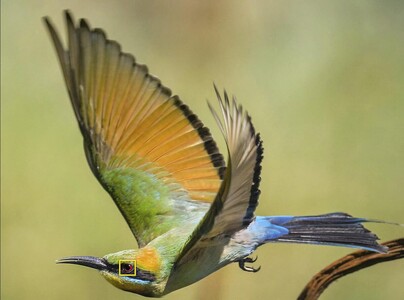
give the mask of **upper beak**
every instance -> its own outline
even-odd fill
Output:
[[[57,260],[56,263],[73,264],[81,265],[99,270],[102,270],[107,268],[107,266],[104,259],[90,256],[71,256],[73,257],[68,257]]]

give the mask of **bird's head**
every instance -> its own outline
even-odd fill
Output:
[[[98,270],[105,279],[118,288],[127,291],[147,296],[161,296],[165,284],[160,279],[161,263],[160,258],[157,252],[154,248],[143,248],[138,250],[126,250],[106,255],[102,258],[87,256],[75,256],[63,258],[57,261],[57,263],[82,265],[88,267]]]

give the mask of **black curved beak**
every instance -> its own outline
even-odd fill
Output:
[[[104,259],[90,256],[71,256],[73,257],[68,257],[60,259],[55,262],[58,264],[73,264],[80,265],[92,268],[99,270],[103,270],[107,268],[107,265]]]

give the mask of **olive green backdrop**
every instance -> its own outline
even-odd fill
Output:
[[[256,129],[262,133],[265,149],[262,179],[262,193],[257,214],[313,214],[342,211],[361,216],[404,223],[404,2],[398,1],[108,1],[43,1],[3,0],[1,4],[1,132],[2,136],[1,219],[1,299],[140,299],[137,295],[126,293],[112,287],[93,270],[77,266],[55,265],[55,259],[71,255],[102,255],[124,249],[136,247],[134,239],[115,206],[92,175],[85,160],[80,133],[73,115],[53,48],[40,18],[48,14],[61,29],[63,9],[70,8],[76,18],[86,17],[91,25],[104,28],[110,37],[119,41],[125,51],[132,53],[188,104],[212,130],[223,149],[223,142],[206,105],[206,99],[214,100],[212,81],[236,95],[252,116]],[[347,253],[350,249],[282,244],[262,247],[257,252],[262,270],[255,274],[244,273],[234,264],[195,284],[169,295],[168,299],[295,299],[305,284],[318,270]],[[404,299],[404,261],[397,261],[368,269],[340,280],[325,292],[323,299]],[[404,228],[372,223],[371,228],[384,240],[404,236]]]

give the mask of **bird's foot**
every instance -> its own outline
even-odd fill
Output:
[[[239,266],[243,271],[252,272],[254,273],[259,271],[261,268],[261,266],[260,266],[257,268],[252,267],[244,265],[247,263],[254,263],[258,258],[258,256],[254,259],[250,257],[243,258],[243,259],[238,261],[239,265]]]

